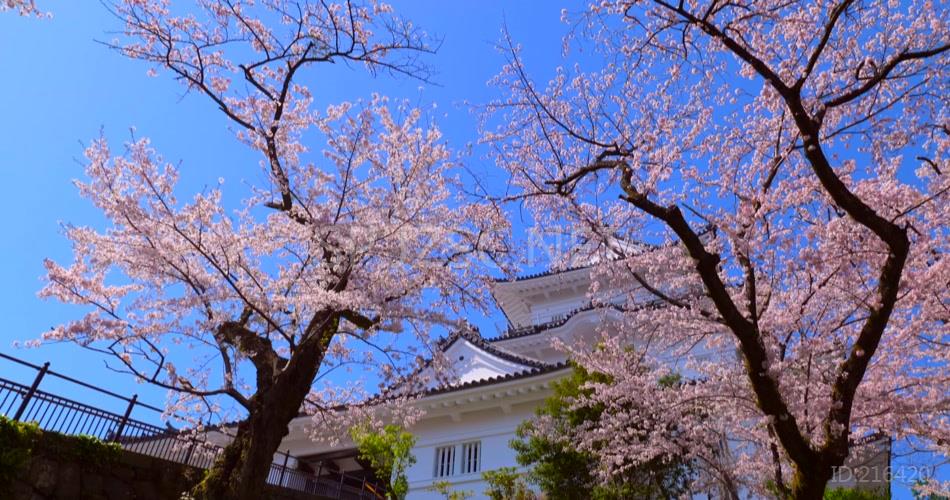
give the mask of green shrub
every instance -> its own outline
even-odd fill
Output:
[[[836,488],[827,490],[824,495],[824,500],[887,500],[889,497],[880,493],[879,491],[854,488]]]
[[[571,442],[534,433],[534,420],[524,421],[518,428],[517,437],[510,444],[520,465],[528,467],[527,480],[538,486],[548,500],[565,500],[581,498],[599,500],[609,500],[635,498],[679,498],[687,494],[690,480],[694,475],[694,465],[685,458],[673,455],[667,455],[630,467],[606,484],[597,477],[598,460],[595,452],[578,450]],[[591,394],[588,383],[611,383],[610,378],[603,374],[590,372],[575,364],[571,375],[553,383],[553,393],[536,412],[538,416],[550,418],[559,434],[569,436],[580,426],[598,422],[604,410],[601,404],[577,407],[573,403],[578,399]],[[682,382],[678,373],[662,377],[658,384],[664,387],[675,388]],[[595,447],[611,446],[610,442],[602,442]]]
[[[406,470],[417,461],[410,451],[415,443],[415,439],[410,433],[395,425],[389,424],[380,431],[376,431],[366,426],[356,426],[350,429],[350,435],[358,450],[360,458],[369,462],[375,472],[377,479],[387,484],[387,498],[398,500],[405,499],[408,492],[408,480],[406,474]]]
[[[428,489],[443,495],[444,500],[467,500],[473,496],[473,492],[466,490],[451,491],[451,484],[447,481],[443,481],[434,482]]]
[[[105,465],[116,462],[120,455],[122,449],[119,444],[110,442],[105,442],[95,437],[87,435],[76,435],[68,438],[67,444],[64,448],[64,452],[75,459],[80,463],[98,465]]]
[[[21,423],[0,415],[0,491],[7,490],[12,486],[13,479],[23,472],[44,433],[35,422]],[[120,455],[121,449],[120,444],[104,442],[96,437],[85,435],[67,436],[47,433],[42,445],[46,455],[76,462],[84,466],[101,466],[116,462]]]
[[[0,490],[9,490],[14,478],[21,473],[31,457],[34,445],[42,434],[37,423],[24,423],[16,422],[4,416],[0,416]]]
[[[482,474],[482,478],[488,483],[489,487],[484,493],[492,500],[533,500],[537,499],[537,495],[527,487],[522,476],[518,473],[514,467],[503,467],[492,471],[487,471]]]

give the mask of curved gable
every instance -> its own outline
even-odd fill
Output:
[[[456,383],[465,383],[494,377],[510,375],[533,369],[533,366],[510,359],[506,359],[494,353],[487,351],[464,337],[460,337],[443,351],[446,357],[451,363],[455,373]]]

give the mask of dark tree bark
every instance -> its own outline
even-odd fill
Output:
[[[316,376],[330,342],[339,328],[340,313],[325,312],[317,315],[310,324],[318,326],[297,349],[288,364],[274,376],[276,364],[281,362],[272,349],[261,351],[252,358],[257,372],[259,390],[249,401],[249,416],[238,425],[236,436],[208,471],[203,481],[193,489],[192,494],[201,500],[257,500],[263,498],[267,475],[282,439],[287,435],[289,423],[297,416]],[[222,327],[222,331],[231,329],[230,335],[258,342],[264,340],[234,323]],[[244,332],[251,334],[243,337]]]

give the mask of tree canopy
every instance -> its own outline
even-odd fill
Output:
[[[86,314],[44,333],[45,342],[69,341],[109,355],[118,370],[172,391],[169,413],[192,416],[195,423],[242,417],[235,438],[194,494],[212,498],[258,498],[277,446],[300,411],[323,412],[364,399],[375,387],[324,383],[319,378],[341,366],[361,365],[385,383],[413,371],[429,348],[429,331],[436,325],[454,325],[462,310],[482,302],[487,278],[479,265],[481,256],[505,251],[506,219],[496,205],[467,196],[457,181],[454,155],[435,124],[417,107],[376,95],[364,101],[335,103],[315,110],[312,80],[302,76],[315,66],[346,62],[364,68],[370,76],[385,73],[426,81],[430,70],[421,58],[432,52],[427,35],[380,3],[218,0],[198,2],[189,11],[160,0],[129,0],[106,4],[126,27],[110,44],[117,52],[147,65],[150,72],[170,74],[224,116],[238,146],[257,153],[259,165],[199,165],[220,172],[219,182],[197,193],[184,192],[177,183],[187,167],[166,162],[145,137],[134,137],[117,153],[103,136],[86,148],[86,178],[76,182],[79,190],[109,221],[104,229],[72,224],[64,229],[73,246],[73,260],[65,265],[47,259],[44,297],[82,306]],[[228,178],[248,179],[243,200],[227,202],[227,193],[240,187]],[[241,411],[222,415],[225,399],[237,404]],[[325,430],[332,419],[315,419],[314,427]]]
[[[657,457],[648,462],[631,464],[622,474],[612,476],[605,483],[599,475],[598,450],[582,450],[575,444],[576,434],[588,427],[596,427],[603,414],[603,405],[597,403],[587,406],[581,397],[590,395],[591,391],[586,385],[591,382],[610,383],[609,376],[590,372],[576,365],[569,376],[553,383],[553,393],[536,412],[537,418],[520,424],[517,439],[512,441],[510,446],[516,451],[519,464],[528,468],[527,479],[539,486],[546,498],[567,500],[591,498],[603,500],[629,498],[679,498],[689,491],[690,479],[694,475],[693,466],[681,457],[674,454]],[[679,384],[677,377],[671,377],[663,382],[667,387]],[[609,439],[599,443],[598,448],[613,446]],[[630,421],[630,427],[637,427],[638,421]]]
[[[492,144],[493,159],[512,175],[507,199],[520,201],[534,219],[537,234],[570,240],[561,262],[595,261],[593,300],[625,311],[621,334],[603,335],[604,350],[593,352],[585,346],[566,346],[572,356],[586,369],[607,375],[616,383],[594,383],[590,401],[605,408],[600,424],[581,437],[582,449],[597,451],[604,470],[620,475],[630,460],[644,464],[675,449],[690,449],[689,457],[711,464],[726,437],[735,462],[721,473],[760,495],[766,483],[795,498],[819,498],[834,469],[846,460],[852,440],[880,431],[905,440],[913,449],[946,457],[950,427],[948,309],[950,274],[947,221],[950,132],[948,125],[948,10],[928,1],[719,1],[618,0],[592,3],[583,12],[563,14],[572,30],[563,43],[567,61],[540,83],[510,35],[503,44],[509,61],[495,80],[501,97],[486,111],[484,140]],[[697,383],[672,392],[656,383],[672,366]],[[628,408],[652,407],[657,426],[630,433],[635,417]],[[596,448],[609,435],[616,446]],[[581,61],[571,56],[594,53],[597,57]],[[666,430],[674,423],[681,432],[673,437]],[[663,307],[642,307],[647,300]]]
[[[411,451],[416,442],[415,436],[395,424],[387,424],[380,430],[374,430],[365,426],[354,426],[350,431],[351,438],[356,445],[361,459],[366,461],[374,472],[377,479],[387,486],[387,494],[388,498],[399,500],[405,499],[409,488],[406,470],[417,461]]]

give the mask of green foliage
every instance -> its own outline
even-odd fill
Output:
[[[789,493],[785,491],[778,487],[777,483],[773,479],[769,479],[764,482],[765,491],[767,491],[771,498],[780,499],[784,499],[788,497]]]
[[[361,459],[368,461],[374,470],[378,479],[388,485],[387,492],[388,497],[392,499],[404,499],[408,492],[408,481],[405,472],[417,460],[410,452],[415,443],[415,437],[398,426],[390,424],[385,426],[382,431],[375,431],[365,426],[358,426],[351,428],[350,432],[352,440],[356,445]]]
[[[20,474],[32,455],[33,448],[42,433],[37,423],[24,423],[16,422],[4,416],[0,416],[0,490],[9,490],[14,478]]]
[[[430,486],[429,491],[433,491],[443,495],[445,500],[467,500],[473,496],[473,492],[465,490],[454,491],[450,490],[451,484],[447,481],[442,480],[434,483]]]
[[[532,421],[526,421],[519,426],[517,433],[519,438],[511,442],[511,447],[517,452],[517,460],[521,465],[533,467],[528,478],[552,498],[584,498],[594,488],[595,482],[590,472],[595,465],[595,459],[587,454],[575,450],[565,443],[532,435],[533,425]],[[571,428],[598,417],[603,409],[587,407],[576,410],[569,410],[569,399],[582,393],[580,387],[588,381],[599,381],[603,377],[598,374],[591,375],[579,367],[575,367],[570,376],[553,384],[554,395],[546,400],[537,412],[538,415],[551,417],[559,427]]]
[[[0,415],[0,490],[8,489],[15,477],[21,473],[33,455],[35,449],[44,433],[35,422],[21,423]],[[74,461],[84,466],[99,466],[111,464],[119,458],[121,450],[120,444],[104,442],[96,437],[86,435],[68,436],[60,435],[53,433],[43,440],[43,454],[61,459]]]
[[[84,464],[105,465],[112,463],[118,460],[122,449],[119,444],[110,442],[105,442],[95,437],[87,435],[78,435],[70,438],[70,442],[68,446],[64,446],[64,452],[73,457],[79,462]]]
[[[533,500],[537,499],[537,495],[532,491],[527,486],[522,475],[518,473],[514,467],[505,467],[491,471],[487,471],[482,474],[482,478],[488,483],[489,487],[484,493],[492,500]]]
[[[677,373],[671,373],[661,377],[658,381],[658,384],[662,387],[673,387],[678,385],[681,383],[682,379],[681,375]]]
[[[878,491],[872,490],[853,488],[833,488],[825,491],[823,498],[826,500],[887,500],[890,496],[882,494]]]
[[[677,457],[663,457],[632,468],[609,484],[602,484],[593,474],[598,465],[596,456],[576,449],[570,443],[533,434],[533,422],[527,421],[520,425],[517,432],[518,438],[511,442],[511,447],[516,451],[519,464],[530,467],[528,480],[539,486],[547,499],[556,500],[590,499],[601,500],[632,498],[677,498],[687,493],[687,482],[693,472],[688,462]],[[588,383],[610,383],[609,377],[598,373],[590,373],[575,364],[571,375],[552,384],[554,393],[537,411],[538,416],[552,419],[559,434],[570,435],[572,429],[585,423],[599,420],[604,408],[598,405],[571,409],[572,402],[578,397],[590,394],[590,390],[583,387]],[[674,374],[663,378],[659,384],[673,388],[680,383],[680,377]]]

